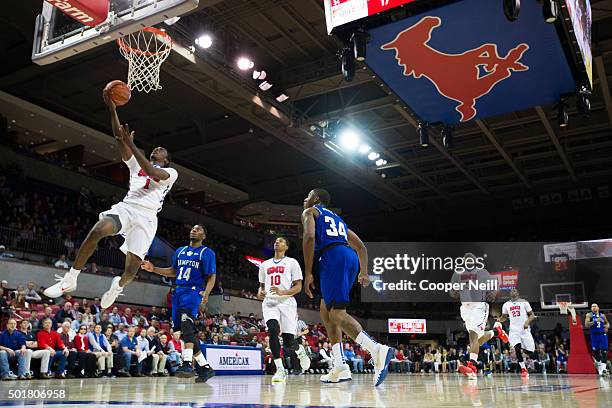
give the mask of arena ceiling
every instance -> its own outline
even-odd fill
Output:
[[[569,127],[561,131],[556,125],[556,110],[549,105],[461,125],[455,132],[455,149],[446,151],[435,131],[430,148],[420,148],[413,119],[397,99],[361,65],[353,82],[343,82],[336,53],[340,44],[326,33],[322,0],[237,0],[201,1],[199,9],[168,30],[185,45],[204,29],[214,32],[224,45],[218,55],[238,45],[291,96],[275,113],[270,100],[253,101],[254,85],[239,73],[201,55],[194,56],[196,63],[175,52],[165,64],[162,73],[163,90],[153,95],[136,95],[120,116],[142,135],[142,146],[167,145],[176,162],[248,193],[250,203],[263,200],[283,204],[300,204],[307,190],[320,185],[333,192],[335,204],[355,216],[401,210],[422,212],[447,208],[451,204],[494,203],[526,195],[608,183],[612,172],[612,99],[609,92],[612,79],[612,0],[592,0],[593,15],[594,87],[591,116],[584,118],[571,106]],[[99,130],[110,132],[108,117],[99,92],[108,80],[126,77],[126,65],[113,43],[49,66],[33,66],[30,55],[34,20],[41,6],[40,2],[13,2],[4,9],[0,31],[2,60],[0,89]],[[311,124],[346,119],[362,128],[370,143],[391,159],[383,180],[381,172],[361,162],[339,157],[311,134]]]

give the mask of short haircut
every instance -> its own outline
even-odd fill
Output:
[[[320,203],[324,206],[329,206],[331,201],[330,193],[326,190],[321,188],[317,188],[313,190],[317,196],[319,200]]]
[[[200,223],[194,225],[199,226],[203,229],[205,235],[207,235],[207,229],[205,225]]]
[[[285,243],[288,248],[290,245],[289,241],[285,236],[279,235],[275,238],[278,239],[282,239]]]

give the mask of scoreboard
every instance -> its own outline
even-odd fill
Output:
[[[426,334],[426,319],[405,319],[389,318],[388,321],[388,327],[389,333],[394,334],[400,333],[417,334]]]
[[[337,27],[381,12],[386,11],[405,4],[414,2],[418,0],[324,0],[326,18],[328,34],[332,32]]]

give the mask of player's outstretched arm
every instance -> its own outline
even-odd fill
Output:
[[[121,155],[123,161],[129,160],[132,155],[132,153],[130,149],[124,140],[124,133],[117,113],[115,104],[110,97],[109,92],[111,88],[105,87],[103,91],[103,99],[105,103],[108,107],[111,115],[111,122],[113,133],[119,147]]]
[[[156,179],[165,180],[169,178],[170,174],[166,171],[162,169],[155,167],[151,163],[134,143],[134,131],[130,132],[127,123],[123,128],[125,133],[129,133],[129,137],[125,134],[124,139],[138,163],[148,176]]]
[[[149,261],[144,261],[141,265],[141,269],[150,272],[163,276],[172,278],[176,277],[176,271],[173,267],[161,268],[156,267]]]
[[[314,249],[315,243],[315,219],[314,212],[317,211],[313,208],[305,209],[302,214],[303,236],[303,251],[305,271],[304,272],[305,277],[304,282],[305,288],[305,293],[311,298],[313,298],[312,289],[314,289],[313,274]]]
[[[367,249],[361,239],[353,231],[349,229],[348,232],[348,243],[357,253],[359,261],[360,270],[358,278],[360,284],[365,287],[369,284],[368,267],[368,256]]]
[[[204,299],[207,301],[209,295],[214,287],[216,280],[216,274],[212,273],[214,274],[208,274],[205,288],[204,289],[201,294],[203,298],[203,304],[204,302],[205,304]]]

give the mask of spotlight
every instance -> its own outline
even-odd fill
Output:
[[[543,3],[543,15],[546,22],[547,23],[551,24],[555,22],[557,18],[558,13],[558,9],[557,4],[555,0],[544,0]]]
[[[211,47],[213,42],[212,38],[209,34],[205,34],[195,39],[195,44],[201,48],[202,48],[206,49]]]
[[[354,151],[359,145],[360,140],[359,136],[355,130],[349,129],[345,129],[339,136],[339,142],[342,148],[348,151]]]
[[[446,150],[451,150],[454,146],[454,142],[453,138],[452,129],[449,127],[444,127],[441,133],[443,141],[443,145]]]
[[[379,167],[383,165],[384,165],[384,160],[382,159],[377,159],[375,163],[377,167]]]
[[[369,145],[363,144],[359,147],[359,153],[364,154],[368,153],[371,149],[371,147]]]
[[[366,32],[360,29],[360,30],[355,31],[351,37],[351,43],[353,50],[354,58],[358,61],[363,61],[366,59],[367,41],[368,37]]]
[[[238,68],[244,71],[250,69],[254,67],[254,62],[249,59],[250,58],[244,57],[242,57],[238,59],[237,64]]]
[[[368,157],[369,160],[373,161],[379,158],[380,156],[380,154],[376,152],[370,152],[367,157]]]
[[[350,82],[352,81],[355,75],[355,60],[353,54],[349,48],[344,48],[341,54],[341,58],[342,74],[345,81]]]
[[[429,145],[429,137],[428,132],[427,125],[421,122],[419,122],[419,124],[417,128],[417,132],[419,139],[421,147],[428,147]]]
[[[258,87],[264,91],[265,91],[269,90],[273,85],[271,84],[266,81],[263,81]]]
[[[568,116],[566,105],[564,101],[560,101],[558,107],[558,124],[560,128],[566,128],[569,122],[569,114]]]
[[[260,71],[254,70],[253,73],[253,79],[256,80],[263,80],[266,78],[267,74],[264,70]]]
[[[280,95],[276,98],[277,101],[282,103],[283,102],[290,98],[285,94],[284,93]]]

